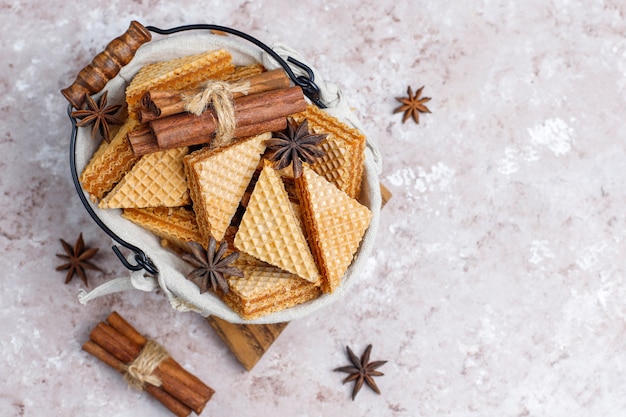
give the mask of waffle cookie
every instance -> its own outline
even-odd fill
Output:
[[[141,68],[132,80],[126,90],[126,99],[129,109],[134,108],[145,92],[152,89],[169,90],[180,90],[193,88],[202,82],[211,79],[220,79],[234,72],[234,66],[232,62],[232,56],[226,51],[221,49],[146,65]]]
[[[220,293],[220,298],[233,310],[246,320],[250,320],[300,304],[316,298],[321,294],[319,287],[290,273],[283,271],[276,267],[248,262],[237,264],[244,274],[244,278],[234,277],[229,277],[228,282],[230,290],[228,294]]]
[[[93,202],[97,202],[119,182],[127,171],[140,159],[133,154],[129,141],[126,134],[139,126],[139,122],[129,117],[118,131],[110,142],[102,141],[100,145],[82,172],[79,179],[84,190],[89,193]]]
[[[221,241],[235,213],[265,149],[264,141],[272,137],[268,133],[247,138],[229,146],[213,149],[206,147],[190,154],[184,160],[184,164],[194,210],[196,214],[199,227],[206,241],[211,234],[216,240]]]
[[[372,214],[369,209],[350,197],[305,165],[301,178],[296,179],[296,186],[301,202],[303,218],[313,253],[322,276],[322,291],[327,293],[333,291],[339,284],[342,277],[351,263],[371,219]]]
[[[188,205],[191,203],[183,166],[183,158],[188,152],[188,147],[180,147],[144,155],[122,179],[100,202],[99,208],[139,208],[164,206],[169,207],[176,207]]]
[[[345,192],[352,198],[356,198],[360,194],[365,155],[366,137],[358,130],[347,125],[325,111],[313,105],[309,105],[306,111],[294,115],[293,119],[299,123],[306,119],[308,120],[309,129],[312,133],[319,134],[325,133],[328,135],[321,147],[327,154],[319,159],[310,167],[316,172]]]
[[[220,79],[223,81],[230,82],[237,81],[244,78],[259,74],[265,71],[265,69],[262,64],[255,63],[250,65],[243,66],[239,66],[235,67],[233,73],[224,76]]]
[[[151,232],[161,239],[163,247],[171,247],[178,251],[189,251],[188,242],[197,242],[206,246],[197,224],[194,211],[183,207],[155,207],[153,208],[127,208],[123,210],[122,217],[127,219]]]
[[[234,243],[237,249],[254,257],[284,270],[315,284],[319,283],[319,273],[298,219],[279,175],[267,161],[256,184],[236,235]]]

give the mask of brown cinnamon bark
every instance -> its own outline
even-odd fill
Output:
[[[200,394],[202,398],[206,398],[205,403],[213,396],[214,390],[205,384],[195,376],[187,371],[177,362],[173,358],[169,357],[163,361],[158,368],[168,375],[177,376],[186,385],[194,388],[194,390]],[[147,339],[137,331],[124,319],[116,312],[112,312],[107,319],[111,327],[132,342],[142,347],[147,343]],[[201,410],[193,410],[199,414]]]
[[[131,132],[127,135],[134,155],[139,156],[163,150],[159,146],[156,138],[149,129],[139,131]],[[283,117],[266,121],[246,126],[237,127],[234,133],[233,139],[247,137],[269,132],[275,132],[285,130],[287,126],[287,117]]]
[[[306,110],[307,103],[301,90],[298,86],[245,96],[234,100],[234,112],[237,127],[248,126],[276,119]],[[209,143],[216,133],[217,117],[212,110],[208,110],[199,116],[188,114],[179,114],[152,121],[150,125],[153,133],[156,138],[160,149],[167,149],[175,147]]]
[[[186,97],[192,97],[203,90],[199,89],[184,91],[166,90],[155,90],[146,92],[142,98],[141,102],[142,106],[137,113],[138,120],[143,123],[171,115],[185,112]],[[233,94],[233,99],[247,95],[255,94],[267,91],[275,90],[289,87],[290,80],[282,69],[276,69],[241,79],[240,82],[248,82],[249,86],[247,94],[237,92]]]
[[[151,153],[156,152],[161,150],[158,145],[156,138],[152,133],[152,131],[148,128],[127,133],[127,137],[129,142],[132,149],[133,154],[136,156],[140,156]]]
[[[178,417],[186,417],[190,415],[192,410],[163,390],[162,388],[154,386],[146,383],[145,390],[175,415]],[[97,358],[117,371],[121,373],[123,372],[123,367],[125,364],[116,358],[103,348],[94,342],[90,340],[83,344],[83,350]]]
[[[199,415],[212,396],[214,391],[196,377],[182,368],[173,358],[169,357],[161,362],[153,374],[161,381],[161,389]],[[140,353],[147,340],[135,330],[116,313],[110,316],[112,321],[111,325],[101,322],[93,330],[90,335],[90,339],[116,359],[125,364],[131,363]]]

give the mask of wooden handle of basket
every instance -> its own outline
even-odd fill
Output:
[[[105,87],[106,83],[117,75],[122,67],[130,62],[133,57],[140,46],[151,40],[151,34],[143,25],[136,21],[132,21],[129,27],[125,33],[111,41],[102,52],[95,56],[90,64],[83,68],[72,85],[60,91],[74,108],[80,109],[84,102],[86,94],[91,95],[100,91]]]

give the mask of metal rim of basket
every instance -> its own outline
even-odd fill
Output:
[[[313,71],[305,64],[291,57],[285,60],[267,45],[255,38],[243,32],[227,27],[210,24],[194,24],[175,27],[168,29],[163,29],[152,26],[146,26],[146,30],[162,35],[167,35],[190,30],[212,30],[225,32],[234,35],[252,43],[272,57],[284,70],[295,85],[301,87],[305,96],[320,108],[327,108],[321,100],[319,87],[315,84]],[[138,247],[122,239],[114,232],[100,219],[91,206],[80,184],[76,163],[76,142],[78,131],[77,122],[71,115],[74,107],[69,103],[67,112],[72,125],[70,140],[70,168],[73,182],[81,202],[94,222],[111,238],[119,245],[132,252],[134,256],[135,264],[131,263],[123,254],[117,245],[113,245],[112,249],[124,266],[131,271],[145,270],[150,275],[158,275],[158,269],[152,260]],[[306,72],[307,76],[296,76],[288,63],[293,64]]]

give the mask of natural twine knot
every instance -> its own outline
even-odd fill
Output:
[[[153,374],[155,370],[161,363],[161,362],[169,357],[168,352],[163,347],[153,340],[148,340],[135,360],[128,365],[121,367],[124,374],[124,380],[133,388],[139,391],[143,391],[146,382],[157,387],[161,387],[161,380]]]
[[[233,138],[236,125],[233,98],[233,93],[240,93],[247,95],[250,86],[250,82],[231,83],[220,81],[211,80],[203,84],[203,91],[185,99],[185,111],[200,116],[210,105],[216,113],[217,122],[215,137],[211,145],[213,147],[218,147],[224,145]]]

